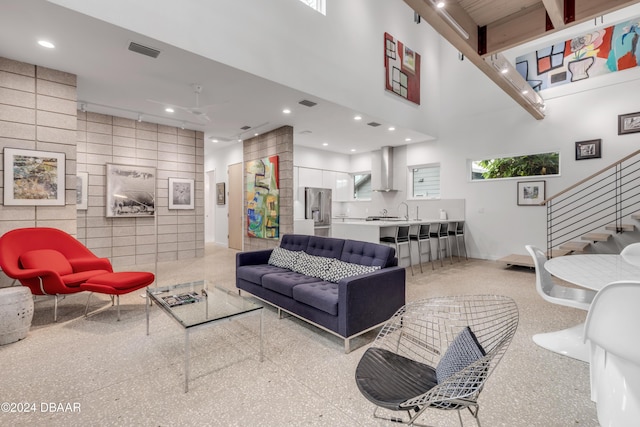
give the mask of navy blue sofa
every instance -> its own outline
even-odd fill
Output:
[[[319,265],[311,269],[316,276],[325,276],[329,264],[354,267],[365,266],[367,270],[378,268],[374,271],[332,281],[325,280],[275,265],[269,264],[273,249],[237,253],[236,259],[236,286],[277,308],[291,314],[344,339],[346,353],[350,352],[350,339],[381,325],[405,304],[405,269],[397,266],[394,247],[359,241],[315,236],[290,234],[282,237],[280,244],[281,252],[294,251],[308,262],[304,265],[297,264],[303,270],[310,268],[309,258]],[[319,268],[326,269],[318,274]]]

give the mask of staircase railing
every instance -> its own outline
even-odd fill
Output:
[[[606,227],[615,224],[615,231],[620,234],[623,230],[623,219],[640,209],[640,149],[544,200],[540,205],[546,205],[547,217],[547,255],[552,258],[552,250],[570,241],[586,234]]]

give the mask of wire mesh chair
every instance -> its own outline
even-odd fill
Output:
[[[400,309],[388,320],[371,346],[363,355],[356,369],[355,377],[358,388],[367,399],[376,405],[374,417],[412,425],[421,425],[414,422],[429,408],[457,411],[460,422],[463,426],[461,410],[467,408],[479,426],[477,399],[486,382],[506,351],[516,331],[519,318],[518,308],[512,299],[504,296],[477,295],[434,298],[410,303]],[[406,411],[406,416],[378,416],[380,407],[392,411]],[[475,346],[476,356],[469,358],[470,348]],[[472,337],[470,342],[459,337]]]

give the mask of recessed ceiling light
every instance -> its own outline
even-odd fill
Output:
[[[436,7],[439,8],[444,8],[445,4],[445,2],[443,1],[437,1],[436,3]]]
[[[354,117],[354,121],[355,120],[357,121],[362,119],[363,118],[359,115],[357,115]]]
[[[528,90],[527,89],[523,89],[521,93],[524,95],[528,94]]]
[[[260,134],[258,133],[254,133],[254,136],[258,136]]]
[[[330,145],[326,142],[322,143],[323,146],[327,146]]]
[[[282,113],[283,112],[285,114],[290,114],[291,112],[291,110],[289,109],[283,109]]]
[[[48,41],[44,40],[39,40],[38,43],[40,46],[51,49],[55,48],[55,45],[52,43]]]
[[[172,113],[176,110],[172,109],[174,108],[168,107],[166,109],[165,107],[165,112]]]
[[[508,71],[509,71],[507,67],[506,67],[502,69],[501,68],[501,73],[504,74],[508,73]]]
[[[411,138],[405,138],[405,142],[410,142],[411,140]]]
[[[392,126],[387,129],[390,131],[394,131],[395,129],[396,128]]]
[[[353,148],[349,151],[354,152],[357,150],[354,148]]]
[[[218,143],[219,142],[218,139],[213,139],[212,137],[211,141],[214,143]]]

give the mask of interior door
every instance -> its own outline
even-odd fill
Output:
[[[243,167],[242,163],[229,165],[228,170],[229,181],[227,198],[228,202],[228,245],[230,249],[242,250],[243,240],[243,208],[244,202],[243,179]]]

